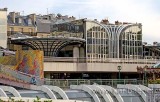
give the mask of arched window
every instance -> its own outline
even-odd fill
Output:
[[[104,28],[100,26],[95,26],[91,27],[91,28],[87,30],[87,47],[88,45],[87,50],[87,56],[90,57],[88,56],[93,57],[94,55],[94,58],[100,59],[104,59],[108,57],[108,51],[109,53],[108,47],[109,49],[108,45],[109,47],[108,43],[109,41],[108,34]]]

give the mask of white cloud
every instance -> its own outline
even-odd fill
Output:
[[[135,22],[142,23],[143,27],[143,40],[146,41],[150,42],[150,43],[154,41],[159,41],[160,35],[159,37],[160,29],[160,22],[159,17],[160,19],[160,13],[155,10],[153,6],[154,6],[154,2],[151,0],[112,0],[87,0],[89,1],[85,3],[83,2],[84,4],[77,5],[77,9],[70,11],[74,14],[77,15],[77,13],[83,12],[82,16],[83,15],[87,15],[87,17],[94,19],[94,18],[98,18],[99,20],[103,18],[108,17],[111,22],[114,22],[115,20],[132,22],[135,23]]]
[[[143,27],[143,37],[144,41],[152,42],[155,41],[159,41],[159,35],[160,31],[159,26],[160,28],[160,22],[159,17],[160,19],[160,14],[157,8],[155,8],[159,6],[155,6],[156,2],[158,3],[160,1],[152,0],[73,0],[33,0],[22,0],[24,1],[18,0],[14,0],[14,2],[10,2],[10,0],[1,0],[0,6],[4,6],[9,8],[10,11],[25,11],[25,14],[34,13],[39,13],[46,14],[48,9],[50,13],[59,13],[71,15],[78,17],[85,18],[97,19],[100,20],[104,18],[108,17],[111,22],[113,22],[116,20],[122,21],[135,22],[142,23]]]

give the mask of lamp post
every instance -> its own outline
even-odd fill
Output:
[[[122,68],[121,66],[117,66],[117,68],[119,71],[119,79],[121,79],[120,74],[120,72]]]
[[[145,66],[144,69],[144,79],[146,84],[147,80],[146,82],[147,79],[147,74],[146,73],[148,66]]]
[[[147,84],[148,80],[147,82],[147,70],[148,66],[147,65],[143,67],[143,84]]]
[[[146,80],[146,68],[144,68],[144,80]]]

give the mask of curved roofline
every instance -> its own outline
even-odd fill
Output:
[[[57,37],[53,36],[55,37],[43,38],[24,38],[12,39],[11,42],[13,44],[21,45],[25,45],[28,46],[34,50],[42,50],[44,51],[44,55],[47,56],[56,56],[58,55],[58,51],[62,49],[64,47],[71,44],[77,45],[81,44],[79,45],[84,45],[85,42],[86,44],[86,40],[81,38],[67,37]]]
[[[102,24],[96,21],[91,20],[93,21],[89,20],[86,19],[85,21],[91,22],[95,23],[99,25],[106,30],[106,31],[108,35],[108,41],[109,39],[110,40],[111,36],[111,33],[108,27],[107,28]],[[108,49],[108,53],[110,57],[110,46]],[[109,42],[109,46],[110,45],[110,41]]]
[[[118,36],[119,36],[119,38],[123,31],[124,30],[132,26],[137,26],[139,24],[128,24],[123,27],[122,28],[118,33],[117,37]]]
[[[86,42],[86,40],[81,38],[71,37],[63,37],[51,36],[53,37],[43,38],[34,37],[30,38],[32,37],[27,38],[23,37],[17,38],[13,38],[10,40],[77,40],[81,41]]]

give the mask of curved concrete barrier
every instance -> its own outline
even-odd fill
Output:
[[[25,102],[84,102],[86,101],[74,100],[58,100],[52,99],[40,98],[40,100],[38,101],[34,101],[38,99],[34,98],[30,98],[26,97],[19,98],[21,97],[12,97],[12,100],[13,98],[15,102],[22,102],[20,101]],[[11,99],[8,97],[1,97],[1,100],[4,102],[11,102]]]
[[[103,98],[106,102],[114,102],[111,96],[110,95],[104,88],[97,85],[86,85],[89,87],[93,90],[98,92]]]
[[[37,90],[42,91],[46,93],[47,93],[48,96],[52,99],[57,99],[53,92],[47,87],[45,86],[41,86],[31,85],[30,89],[31,88],[33,90]]]
[[[134,85],[140,88],[142,90],[146,92],[148,92],[152,91],[152,89],[143,85]]]
[[[115,96],[118,101],[119,102],[124,102],[124,101],[120,94],[119,95],[119,91],[118,93],[117,90],[110,86],[104,85],[100,85],[98,86],[102,87],[113,95]]]
[[[95,91],[91,89],[91,88],[86,85],[70,85],[70,89],[73,89],[82,90],[86,92],[91,95],[95,102],[101,102],[99,98],[95,92]]]
[[[56,86],[54,86],[44,85],[44,86],[49,88],[51,90],[56,92],[65,100],[69,100],[69,99],[66,93],[60,88]]]
[[[0,87],[3,91],[7,91],[11,93],[16,97],[21,97],[20,93],[14,88],[13,87],[5,86],[0,86]]]
[[[0,88],[0,96],[3,97],[8,97],[7,94],[3,91],[4,90]]]
[[[117,88],[120,88],[132,90],[134,91],[141,96],[141,98],[145,101],[143,102],[147,102],[147,97],[146,93],[142,90],[140,89],[142,88],[137,87],[139,86],[129,84],[123,85],[119,85],[121,84],[117,85]]]

